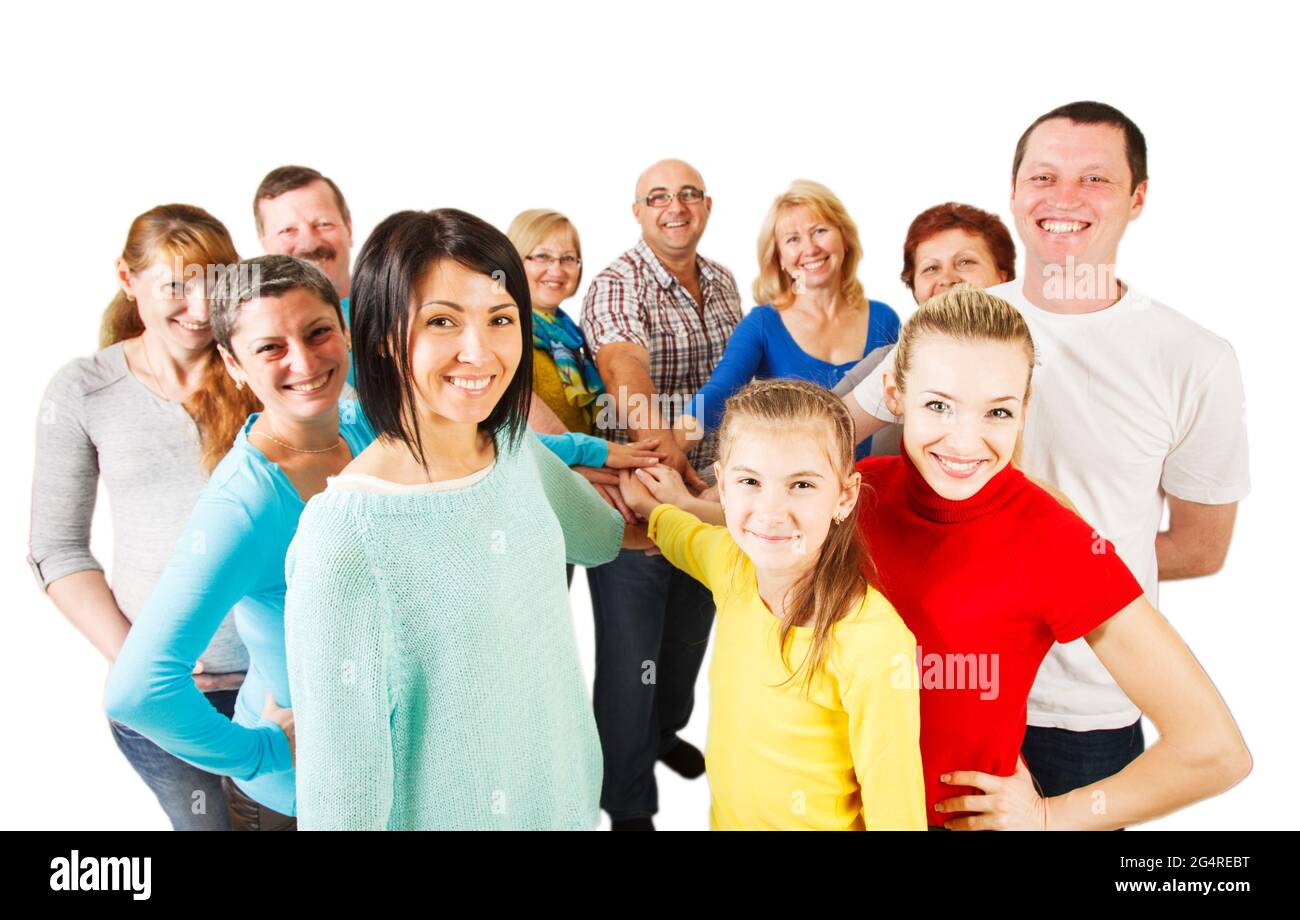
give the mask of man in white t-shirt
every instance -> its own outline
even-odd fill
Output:
[[[1027,257],[1021,279],[988,289],[1020,309],[1030,328],[1039,354],[1026,426],[1022,467],[1027,474],[1057,486],[1078,510],[1117,551],[1158,607],[1158,580],[1210,575],[1221,568],[1230,542],[1237,503],[1249,490],[1243,387],[1236,357],[1228,342],[1120,281],[1114,269],[1118,246],[1127,225],[1141,214],[1148,186],[1145,141],[1136,125],[1116,109],[1094,101],[1063,106],[1036,119],[1019,141],[1013,163],[1011,209]],[[1143,752],[1141,716],[1082,639],[1054,647],[1041,668],[1029,699],[1024,759],[1048,797],[1112,776]],[[878,369],[845,398],[861,440],[894,418],[883,406],[883,371]],[[1166,502],[1169,509],[1169,529],[1159,531]]]

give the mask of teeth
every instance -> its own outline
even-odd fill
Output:
[[[946,468],[955,472],[966,472],[975,468],[981,461],[976,460],[960,463],[948,461],[944,458],[935,455],[940,464]]]
[[[181,320],[175,321],[184,328],[191,331],[203,331],[209,328],[209,323],[192,323]]]
[[[491,383],[491,377],[479,378],[449,377],[448,379],[456,386],[460,388],[472,391],[480,391],[484,389]]]
[[[307,392],[315,390],[323,386],[329,375],[329,371],[315,379],[310,381],[288,387],[292,390],[300,392]]]
[[[687,222],[672,222],[665,224],[665,228],[672,229],[687,226]]]
[[[825,257],[814,261],[807,262],[802,265],[803,268],[809,270],[814,270],[821,267],[826,261]]]
[[[1063,221],[1045,220],[1040,222],[1040,226],[1047,231],[1053,233],[1062,233],[1079,231],[1083,229],[1085,225],[1083,222],[1075,221]]]

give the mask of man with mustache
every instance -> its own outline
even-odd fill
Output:
[[[345,318],[350,322],[350,305],[352,226],[351,215],[342,192],[332,180],[313,168],[286,164],[265,175],[256,192],[253,207],[259,240],[266,254],[292,256],[313,263],[331,281],[339,294]],[[355,388],[354,371],[350,368],[347,383]]]

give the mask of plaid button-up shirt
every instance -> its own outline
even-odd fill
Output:
[[[642,239],[594,278],[585,295],[581,317],[583,334],[593,354],[609,343],[633,343],[648,349],[651,379],[659,396],[663,423],[669,426],[706,382],[723,355],[727,341],[742,318],[740,299],[734,277],[722,265],[697,255],[703,305],[698,304],[685,287],[676,280]],[[695,445],[687,455],[694,468],[707,475],[700,465],[712,462],[712,438]],[[599,431],[613,441],[628,442],[627,428],[597,425]]]

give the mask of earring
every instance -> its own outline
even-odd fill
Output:
[[[237,390],[242,390],[244,385],[242,381],[238,380],[235,380],[235,385]]]

